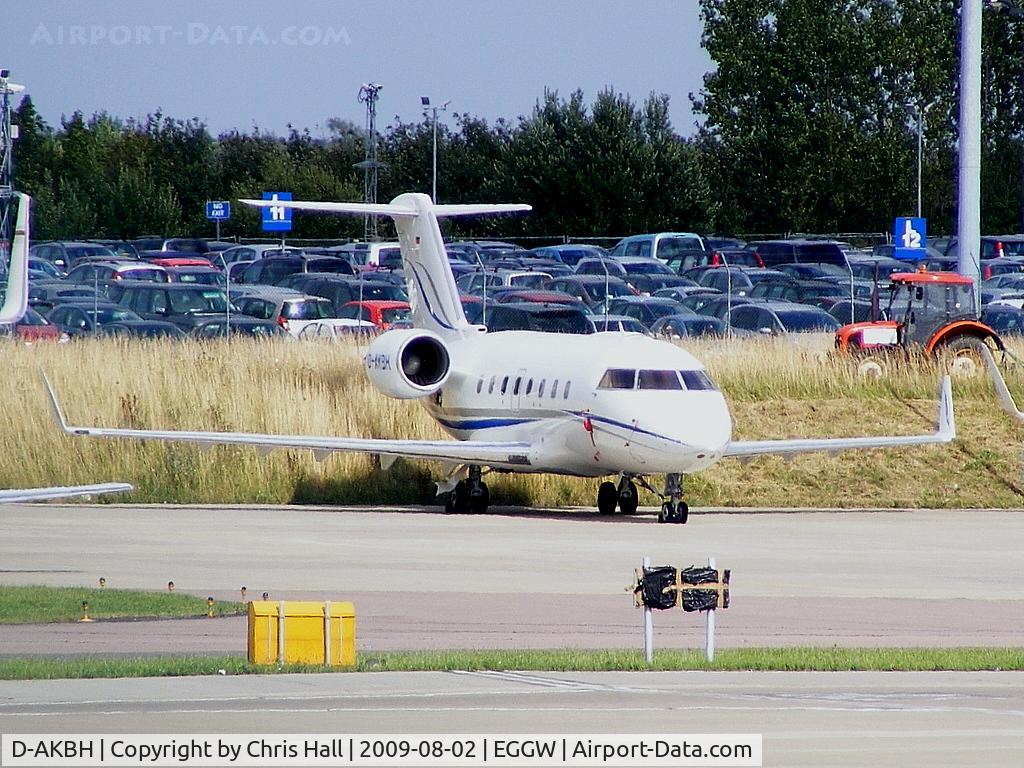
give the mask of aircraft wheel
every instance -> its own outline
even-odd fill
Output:
[[[629,515],[635,514],[639,504],[639,495],[636,485],[630,480],[623,492],[619,494],[618,499],[619,510],[622,514]]]
[[[469,511],[474,514],[482,514],[487,511],[489,504],[489,490],[487,484],[480,481],[478,489],[468,494],[468,503]]]
[[[679,502],[676,509],[676,514],[674,522],[681,524],[686,524],[688,520],[688,505],[684,502]]]
[[[459,481],[454,490],[448,493],[445,506],[445,512],[448,514],[465,514],[469,509],[469,501],[468,486],[465,481]]]
[[[603,515],[609,515],[614,514],[616,506],[618,502],[618,494],[617,489],[614,483],[606,481],[602,483],[599,487],[597,502],[598,512]]]
[[[671,503],[666,502],[663,503],[660,512],[659,510],[658,521],[660,523],[664,523],[668,522],[671,518]]]

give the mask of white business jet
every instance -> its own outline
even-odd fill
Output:
[[[26,313],[28,293],[28,255],[30,196],[18,193],[19,205],[15,226],[15,235],[12,243],[11,258],[3,304],[0,308],[0,324],[16,323]],[[103,483],[88,485],[22,489],[0,490],[0,502],[10,503],[48,500],[98,495],[106,493],[132,491],[134,486],[126,483]]]
[[[636,512],[638,503],[637,483],[656,493],[646,478],[651,475],[666,475],[660,521],[686,522],[689,507],[682,500],[682,475],[705,469],[723,458],[950,442],[956,436],[948,376],[941,385],[938,431],[925,435],[758,441],[731,441],[732,420],[725,400],[696,358],[672,344],[636,334],[610,333],[575,335],[519,331],[492,333],[466,321],[437,220],[444,217],[529,211],[526,205],[437,205],[424,194],[405,193],[386,204],[242,200],[254,206],[277,205],[304,211],[352,215],[383,214],[393,218],[398,233],[415,327],[383,333],[369,345],[363,361],[371,383],[386,396],[421,400],[432,417],[456,440],[403,440],[69,427],[50,388],[56,418],[67,433],[77,435],[310,449],[322,456],[334,450],[377,453],[386,467],[397,457],[437,460],[449,465],[447,480],[438,484],[438,493],[447,493],[448,512],[484,512],[490,495],[481,477],[485,470],[619,478],[600,485],[596,503],[601,514]]]

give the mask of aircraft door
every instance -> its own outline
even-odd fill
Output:
[[[512,413],[517,414],[520,412],[521,402],[527,382],[527,374],[525,369],[519,369],[514,378],[510,384],[511,390],[511,395],[510,400]]]

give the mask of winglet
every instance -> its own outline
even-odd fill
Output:
[[[52,412],[61,429],[67,434],[73,434],[73,430],[68,425],[64,417],[54,390],[45,372],[41,370],[41,376],[46,387]]]
[[[951,379],[948,374],[943,377],[940,390],[939,419],[939,428],[937,434],[944,442],[950,442],[956,438],[956,429],[952,395]]]
[[[990,350],[986,346],[980,350],[993,381],[996,392],[1002,407],[1006,412],[1020,421],[1024,421],[1024,414],[1018,409],[1012,396]]]

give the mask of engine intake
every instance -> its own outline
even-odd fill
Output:
[[[443,340],[432,332],[420,329],[391,330],[376,338],[367,350],[364,361],[371,383],[380,391],[392,397],[403,399],[417,398],[433,394],[446,382],[450,369],[450,358]]]

